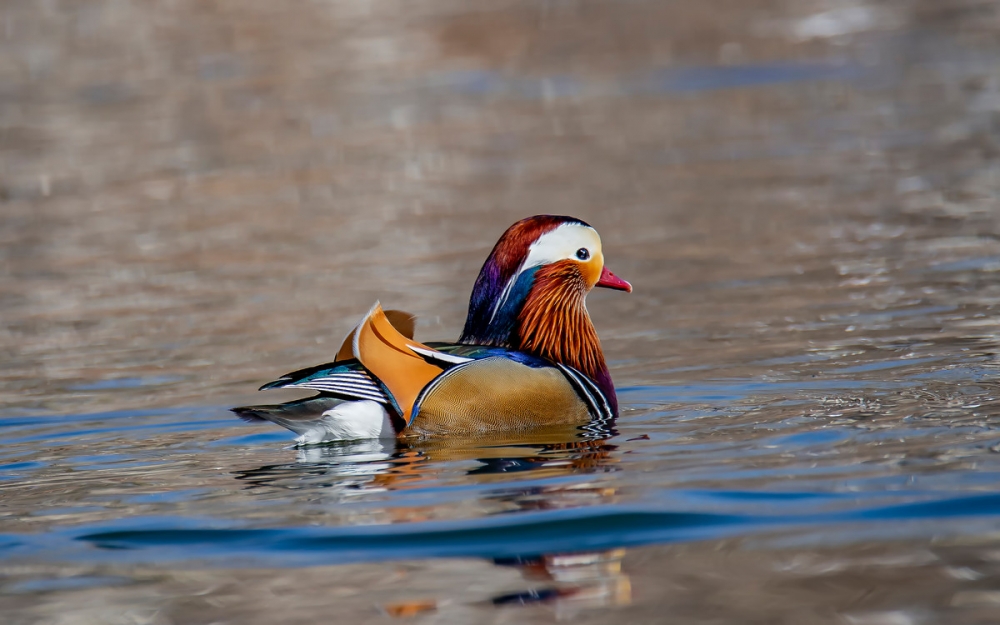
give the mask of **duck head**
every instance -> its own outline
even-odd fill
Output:
[[[504,347],[528,353],[575,368],[594,380],[612,403],[616,403],[614,392],[598,338],[585,305],[586,295],[596,286],[631,292],[631,285],[605,268],[600,236],[590,225],[576,218],[565,216],[538,215],[524,219],[511,226],[502,236],[483,265],[472,292],[467,319],[460,342]]]

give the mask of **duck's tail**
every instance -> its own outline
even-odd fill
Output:
[[[296,443],[302,445],[317,444],[338,441],[396,437],[396,431],[390,414],[382,404],[371,400],[347,400],[322,395],[283,404],[239,407],[231,410],[242,419],[251,422],[268,421],[286,428],[297,434]]]
[[[279,404],[248,406],[237,407],[230,409],[243,421],[250,423],[271,422],[286,428],[298,434],[310,429],[323,419],[324,413],[343,403],[343,399],[321,395]]]

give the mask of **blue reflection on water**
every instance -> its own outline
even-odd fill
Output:
[[[262,528],[241,528],[225,522],[184,518],[134,518],[111,524],[87,526],[40,536],[0,535],[0,550],[10,555],[82,558],[103,560],[109,557],[131,561],[194,560],[223,564],[233,556],[269,565],[292,565],[438,557],[509,558],[543,553],[599,550],[655,543],[724,537],[734,534],[800,526],[865,521],[887,522],[1000,517],[1000,494],[969,495],[814,514],[807,512],[829,496],[806,493],[692,492],[692,498],[779,504],[779,509],[792,507],[786,513],[748,515],[704,512],[639,509],[622,506],[599,506],[495,516],[470,520],[366,526]]]
[[[793,62],[775,62],[775,63],[671,68],[658,71],[636,81],[640,89],[655,93],[678,93],[781,84],[808,81],[850,81],[863,77],[863,68],[855,64],[809,63]]]
[[[586,95],[636,95],[677,94],[814,81],[855,81],[867,75],[864,67],[851,63],[806,62],[775,62],[758,64],[675,67],[660,69],[635,75],[613,78],[609,81],[568,75],[534,77],[508,74],[484,69],[443,72],[422,78],[418,86],[435,90],[439,89],[475,97],[507,97],[533,100],[580,97]]]

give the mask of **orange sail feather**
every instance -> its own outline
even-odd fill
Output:
[[[367,370],[381,382],[392,396],[401,413],[404,422],[409,422],[414,402],[422,389],[443,371],[442,367],[428,363],[424,358],[413,351],[411,347],[434,351],[429,347],[406,337],[395,328],[377,302],[354,332],[353,354]]]

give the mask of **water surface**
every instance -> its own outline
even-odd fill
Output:
[[[1000,247],[1000,71],[995,4],[970,2],[621,2],[505,3],[480,13],[459,2],[409,3],[10,3],[2,15],[0,123],[0,610],[11,623],[189,623],[438,622],[917,623],[988,623],[1000,609],[1000,395],[997,384]],[[608,265],[636,286],[633,295],[596,291],[588,300],[620,393],[622,416],[608,432],[560,429],[485,440],[367,441],[295,450],[288,432],[238,422],[227,407],[297,397],[252,390],[285,371],[325,361],[373,300],[418,314],[418,339],[456,338],[475,274],[496,238],[514,220],[538,212],[576,215],[601,231]]]

